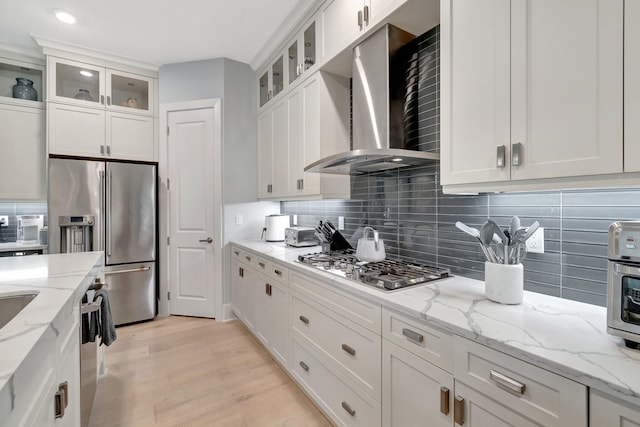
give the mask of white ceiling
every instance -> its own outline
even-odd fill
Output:
[[[284,36],[299,17],[307,10],[314,0],[108,0],[104,1],[88,0],[24,0],[20,2],[0,1],[0,42],[21,48],[35,48],[36,44],[29,34],[131,59],[139,62],[157,65],[221,57],[225,57],[250,64],[272,37]],[[59,22],[53,15],[53,8],[65,9],[78,17],[78,24],[70,25]]]

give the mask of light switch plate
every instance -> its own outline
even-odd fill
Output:
[[[298,218],[297,214],[293,214],[292,217],[292,224],[293,226],[297,226],[298,224]]]
[[[236,214],[235,217],[235,224],[238,225],[242,225],[243,223],[243,216],[240,214]]]
[[[344,218],[343,216],[339,216],[338,219],[338,230],[344,230]]]
[[[0,227],[8,227],[9,225],[9,217],[7,216],[0,216]]]

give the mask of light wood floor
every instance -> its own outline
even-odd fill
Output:
[[[260,427],[264,426],[315,427],[331,425],[303,393],[239,322],[223,323],[214,320],[172,316],[149,322],[117,329],[118,340],[105,350],[108,375],[99,381],[90,427],[118,427],[177,426],[186,427],[207,426]]]

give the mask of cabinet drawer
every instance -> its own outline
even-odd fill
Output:
[[[288,283],[289,271],[287,267],[285,267],[278,263],[270,261],[260,257],[257,257],[255,262],[256,270],[259,272],[264,274],[270,278],[279,281],[283,283]]]
[[[326,312],[322,307],[294,293],[291,298],[292,310],[291,324],[294,334],[298,334],[325,358],[333,363],[336,369],[367,391],[375,399],[380,402],[381,394],[381,340],[380,336],[356,324],[341,316]]]
[[[292,343],[292,363],[292,375],[313,399],[336,424],[342,426],[353,426],[372,427],[381,425],[381,405],[367,395],[357,392],[343,382],[331,371],[324,366],[320,359],[315,357],[294,339]]]
[[[383,308],[382,313],[383,325],[382,336],[388,340],[411,352],[429,362],[448,372],[453,372],[453,339],[452,335],[434,328],[424,325],[417,321]]]
[[[231,248],[232,255],[232,259],[236,259],[237,261],[249,266],[254,267],[257,263],[257,259],[258,257],[249,252],[246,251],[235,246]]]
[[[459,381],[499,402],[517,412],[546,426],[587,426],[587,387],[553,373],[461,337],[454,336],[454,377]]]
[[[364,300],[360,297],[353,296],[303,275],[296,272],[292,272],[290,286],[301,294],[322,305],[346,317],[350,320],[372,331],[377,334],[380,334],[381,328],[381,306]]]

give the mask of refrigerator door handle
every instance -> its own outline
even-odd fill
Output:
[[[107,232],[105,233],[107,241],[106,243],[107,245],[106,250],[107,248],[107,257],[111,257],[111,231],[112,227],[111,220],[111,214],[112,192],[112,171],[109,170],[107,173],[107,210],[106,214],[107,222]]]
[[[148,271],[152,268],[150,267],[142,267],[138,268],[122,270],[105,271],[104,274],[107,275],[119,274],[137,272],[143,272]]]
[[[100,216],[104,219],[105,205],[105,171],[101,170],[99,172],[100,186],[99,184],[100,200]],[[100,246],[99,250],[105,250],[105,243],[100,238]],[[100,229],[98,232],[103,235]]]

